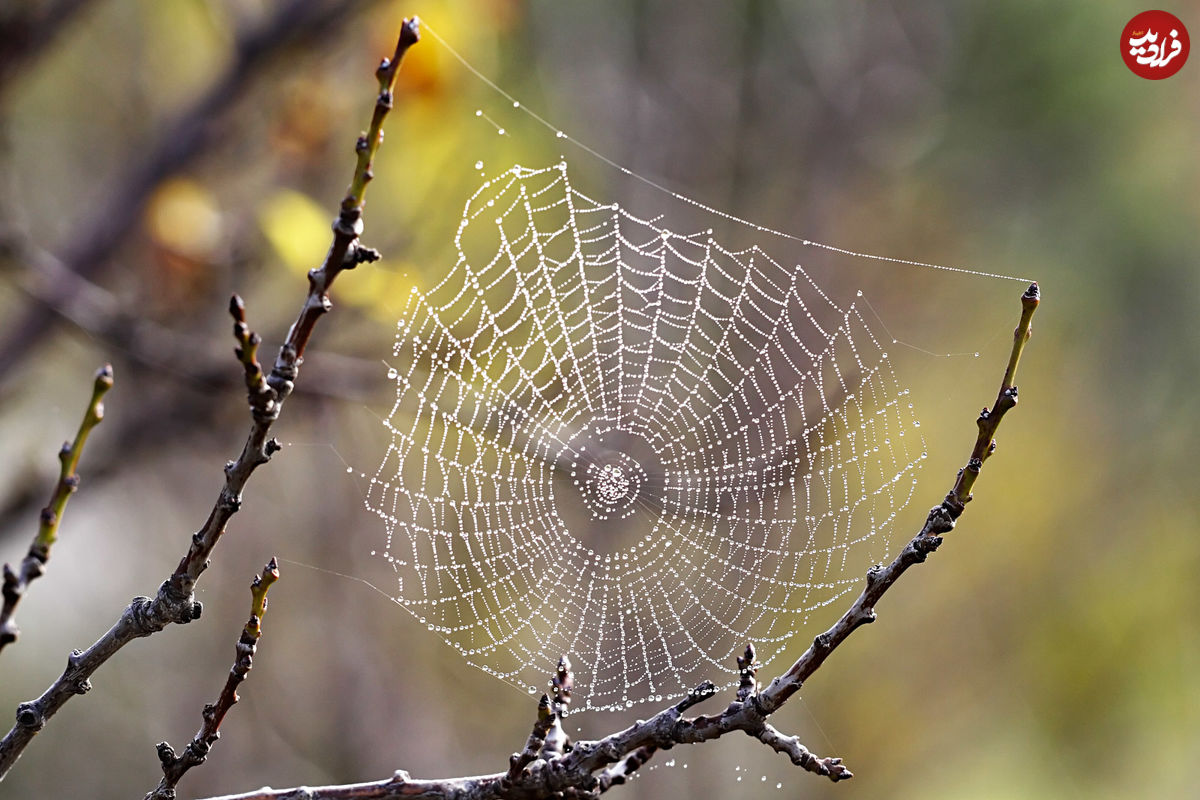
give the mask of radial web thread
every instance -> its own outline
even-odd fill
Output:
[[[924,446],[907,392],[898,384],[887,356],[856,307],[840,308],[798,266],[786,269],[757,247],[727,251],[706,231],[683,235],[575,191],[562,163],[543,169],[516,167],[485,182],[467,203],[456,239],[459,258],[447,277],[426,294],[413,290],[399,324],[389,377],[396,382],[396,402],[386,422],[392,441],[369,487],[367,506],[384,520],[388,538],[379,553],[397,574],[396,601],[482,670],[533,692],[564,653],[572,656],[582,708],[615,709],[683,694],[701,679],[729,676],[734,656],[752,640],[766,663],[799,634],[811,612],[856,588],[866,567],[887,550],[879,540],[911,497]]]

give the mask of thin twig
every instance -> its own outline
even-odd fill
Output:
[[[1014,333],[1012,351],[995,406],[979,416],[979,435],[970,459],[943,502],[931,509],[923,527],[888,566],[876,566],[867,573],[866,587],[850,608],[832,627],[815,638],[813,643],[789,669],[760,691],[752,646],[738,660],[740,683],[735,700],[720,714],[685,718],[687,710],[716,693],[711,682],[702,683],[681,701],[648,719],[596,741],[578,742],[558,754],[531,759],[517,753],[507,773],[441,780],[415,780],[402,771],[383,781],[335,786],[260,790],[208,800],[394,800],[417,797],[462,800],[490,800],[496,798],[594,797],[623,781],[657,752],[684,744],[698,744],[738,730],[759,740],[802,768],[835,782],[853,777],[840,758],[815,756],[795,737],[784,735],[766,720],[786,702],[856,628],[875,620],[875,604],[909,567],[924,561],[954,526],[970,497],[969,492],[986,458],[996,449],[992,438],[1003,416],[1016,404],[1015,372],[1039,301],[1038,284],[1032,284],[1022,297],[1022,317]],[[538,714],[547,710],[549,698],[543,695]]]
[[[204,707],[202,725],[182,753],[177,755],[169,743],[163,741],[156,746],[163,776],[157,788],[145,796],[145,800],[175,800],[175,787],[188,770],[205,762],[212,746],[220,736],[219,728],[226,714],[239,700],[237,689],[251,669],[258,642],[261,636],[261,624],[267,608],[267,590],[280,578],[276,559],[272,557],[260,575],[255,576],[251,586],[252,601],[250,614],[236,646],[236,659],[217,701]]]
[[[304,352],[317,320],[332,307],[327,291],[340,272],[379,256],[375,251],[359,246],[365,190],[372,159],[382,139],[382,122],[392,104],[392,93],[400,61],[408,48],[418,40],[418,23],[415,18],[404,23],[392,59],[385,59],[376,74],[380,86],[369,137],[360,137],[356,148],[359,156],[351,186],[333,225],[335,238],[323,265],[309,273],[309,293],[265,381],[256,361],[255,337],[246,327],[241,302],[235,297],[231,305],[240,360],[245,368],[252,422],[248,438],[239,457],[225,465],[225,482],[204,525],[191,537],[190,546],[173,573],[161,584],[154,598],[135,597],[110,629],[88,649],[71,653],[66,670],[38,699],[19,705],[16,723],[0,742],[0,779],[6,774],[31,740],[70,698],[90,690],[90,675],[130,641],[156,633],[171,623],[187,623],[201,616],[201,604],[194,599],[195,583],[207,567],[210,555],[225,532],[227,522],[240,508],[242,491],[251,474],[281,448],[268,434],[295,382]]]
[[[3,604],[0,608],[0,650],[18,638],[19,630],[13,618],[15,611],[30,583],[42,575],[55,543],[62,516],[70,496],[77,490],[80,480],[76,470],[86,441],[91,431],[104,417],[103,397],[113,385],[113,371],[111,365],[104,365],[95,375],[91,397],[73,442],[65,442],[59,452],[60,474],[50,500],[40,515],[39,528],[17,572],[7,562],[3,568]]]
[[[813,643],[785,674],[777,678],[758,696],[758,703],[768,715],[781,706],[858,626],[875,621],[874,605],[909,567],[923,562],[942,542],[941,535],[952,530],[971,498],[970,491],[982,468],[984,462],[996,449],[992,438],[1004,416],[1017,403],[1016,368],[1025,344],[1031,335],[1032,316],[1040,301],[1039,286],[1035,283],[1021,296],[1022,316],[1015,331],[1008,365],[992,410],[984,408],[977,421],[979,433],[966,467],[959,470],[955,483],[942,502],[931,509],[922,528],[889,565],[871,569],[867,576],[867,586],[848,611],[828,630],[815,638]]]
[[[624,784],[637,770],[651,759],[657,753],[658,749],[655,745],[646,745],[634,750],[617,763],[605,768],[598,773],[596,790],[597,794],[602,793],[615,786]]]

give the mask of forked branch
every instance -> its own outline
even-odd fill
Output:
[[[358,158],[352,181],[333,224],[333,241],[322,266],[309,272],[309,290],[301,310],[265,379],[255,357],[259,339],[246,326],[243,306],[237,298],[230,304],[238,342],[237,355],[245,370],[252,421],[249,434],[238,458],[225,464],[225,481],[205,523],[190,537],[190,545],[173,573],[162,583],[154,597],[135,597],[108,631],[86,650],[71,652],[66,670],[39,698],[19,705],[15,724],[0,742],[0,780],[6,774],[32,739],[71,697],[90,691],[90,676],[120,649],[133,640],[156,633],[172,623],[186,623],[200,617],[201,605],[194,597],[195,584],[208,565],[212,551],[225,533],[227,521],[240,509],[242,491],[252,473],[281,448],[269,432],[294,386],[304,353],[318,319],[332,307],[327,291],[341,272],[378,257],[376,252],[359,244],[366,185],[370,178],[371,162],[382,140],[382,123],[392,105],[392,94],[401,58],[418,39],[418,22],[415,18],[404,23],[393,56],[382,63],[377,72],[379,92],[370,128],[357,142]]]
[[[347,785],[274,790],[269,788],[209,800],[393,800],[416,797],[467,800],[506,798],[596,797],[622,782],[661,750],[708,741],[735,731],[754,737],[808,771],[835,782],[853,777],[840,758],[816,756],[795,737],[785,735],[766,721],[776,712],[857,628],[876,619],[875,605],[907,569],[925,560],[942,542],[942,536],[953,529],[971,497],[970,492],[987,458],[996,450],[993,437],[1004,415],[1017,404],[1016,371],[1040,297],[1036,282],[1021,296],[1022,312],[996,402],[990,410],[985,408],[978,420],[979,432],[968,461],[942,502],[931,509],[922,528],[888,566],[878,565],[867,572],[865,589],[835,624],[817,637],[803,655],[764,689],[759,687],[754,649],[750,645],[738,660],[739,686],[734,700],[720,714],[685,717],[687,710],[716,693],[712,683],[704,682],[680,701],[648,719],[595,741],[564,742],[550,749],[546,744],[555,730],[560,730],[561,705],[542,695],[536,723],[523,751],[512,756],[508,771],[486,776],[440,780],[416,780],[402,770],[382,781]],[[564,657],[555,676],[555,688],[570,683],[569,664]]]

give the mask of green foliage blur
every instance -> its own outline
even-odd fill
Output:
[[[1117,41],[1126,20],[1148,7],[1117,0],[803,3],[790,0],[417,0],[364,3],[314,41],[255,67],[213,119],[215,142],[159,182],[117,252],[92,276],[100,301],[60,309],[0,390],[0,562],[20,560],[54,479],[56,447],[76,426],[96,365],[112,360],[117,382],[79,468],[84,483],[67,510],[51,565],[19,609],[23,637],[0,656],[0,709],[37,696],[60,672],[67,652],[99,637],[132,595],[154,593],[213,503],[224,462],[241,447],[247,421],[225,306],[232,290],[245,296],[250,323],[272,354],[303,299],[305,271],[320,264],[333,212],[353,169],[353,141],[370,117],[376,59],[391,51],[402,16],[416,13],[505,91],[599,152],[673,190],[773,228],[858,250],[1038,279],[1044,298],[1018,380],[1022,391],[959,527],[929,563],[910,573],[880,605],[878,622],[854,635],[775,721],[819,754],[843,756],[857,777],[834,787],[746,738],[661,753],[633,784],[613,790],[624,797],[1055,798],[1193,797],[1200,782],[1200,521],[1189,463],[1199,437],[1195,398],[1200,389],[1200,54],[1167,81],[1140,80],[1122,64]],[[342,276],[277,432],[285,450],[255,476],[200,588],[203,619],[129,646],[39,735],[0,790],[0,797],[137,797],[158,783],[157,741],[185,745],[223,681],[249,607],[249,581],[272,554],[282,558],[258,656],[208,764],[184,777],[184,796],[379,779],[401,767],[422,778],[500,771],[528,733],[534,702],[473,668],[387,599],[389,574],[369,554],[383,534],[361,497],[387,443],[380,422],[394,402],[384,363],[408,292],[435,285],[454,262],[453,231],[480,178],[519,162],[541,167],[565,154],[589,194],[687,222],[698,213],[562,141],[510,107],[428,34],[407,58],[367,202],[365,243],[382,249],[385,261]],[[230,63],[238,32],[269,16],[278,4],[248,0],[97,0],[84,8],[0,93],[0,229],[60,256],[111,210],[120,186]],[[895,546],[941,498],[971,447],[977,410],[995,397],[1023,284],[815,253],[788,242],[748,238],[805,265],[839,302],[865,291],[918,406],[929,454],[916,501],[903,514]],[[0,330],[55,288],[31,261],[0,258]],[[624,718],[585,714],[568,719],[573,736],[605,735]],[[1200,4],[1166,6],[1200,36]],[[799,640],[762,677],[804,651]]]

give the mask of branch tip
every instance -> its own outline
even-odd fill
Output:
[[[262,636],[261,624],[267,608],[267,591],[279,578],[277,560],[273,557],[251,581],[251,603],[250,614],[235,648],[235,662],[228,675],[224,686],[216,702],[207,704],[202,708],[202,725],[187,746],[178,754],[168,742],[159,743],[156,749],[163,775],[158,787],[145,796],[145,800],[172,800],[176,797],[175,787],[188,770],[205,762],[212,747],[221,736],[219,728],[230,708],[240,700],[236,689],[244,681],[252,667],[258,641]],[[193,609],[198,609],[200,603],[193,603]]]
[[[76,471],[85,445],[90,433],[104,418],[104,397],[114,384],[113,366],[106,363],[94,373],[91,395],[73,440],[64,442],[57,454],[60,465],[59,477],[46,506],[39,512],[38,529],[19,567],[15,569],[7,562],[3,568],[2,603],[0,607],[0,650],[18,639],[19,633],[14,614],[30,583],[43,575],[53,546],[56,542],[59,528],[68,500],[80,486],[80,477]],[[0,766],[0,779],[5,772]]]
[[[744,702],[756,693],[758,688],[757,677],[757,670],[761,666],[756,660],[756,652],[752,643],[748,643],[742,656],[737,656],[737,664],[739,672],[739,687],[736,694],[738,700]]]
[[[555,674],[552,679],[552,686],[554,690],[554,712],[557,717],[562,717],[567,713],[571,700],[571,694],[574,687],[574,677],[572,671],[572,666],[568,656],[565,654],[560,657]]]
[[[114,372],[111,363],[107,363],[98,369],[95,375],[94,390],[95,393],[102,395],[114,386]]]
[[[1028,288],[1022,296],[1023,308],[1036,307],[1040,301],[1040,288],[1038,282],[1034,281]]]
[[[420,40],[420,18],[414,15],[413,17],[405,19],[402,24],[399,37],[398,48],[403,48],[405,51]]]

